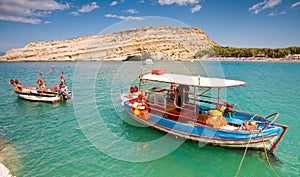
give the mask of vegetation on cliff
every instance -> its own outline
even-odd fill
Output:
[[[223,57],[257,57],[280,58],[285,58],[289,55],[300,54],[300,47],[295,46],[284,48],[273,48],[275,49],[269,48],[240,48],[228,47],[216,46],[209,49],[200,50],[195,54],[195,58],[200,58],[206,55],[212,57],[212,56]]]

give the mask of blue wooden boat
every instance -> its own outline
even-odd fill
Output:
[[[238,110],[234,110],[232,105],[224,101],[221,97],[221,89],[231,87],[242,86],[247,83],[243,81],[226,79],[195,76],[190,76],[174,74],[168,74],[163,70],[152,70],[152,73],[142,74],[140,77],[139,87],[135,86],[130,88],[130,93],[121,92],[121,104],[131,117],[138,122],[145,125],[161,131],[184,139],[206,144],[226,147],[239,148],[251,148],[255,149],[266,150],[270,152],[274,151],[289,127],[275,122],[279,118],[279,113],[274,113],[265,117],[255,114]]]

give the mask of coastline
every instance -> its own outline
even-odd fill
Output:
[[[217,62],[215,61],[222,62],[267,62],[286,63],[299,63],[300,61],[300,59],[295,59],[275,58],[265,58],[261,59],[251,58],[244,58],[226,57],[218,57],[214,58],[210,58],[190,59],[176,59],[156,60],[153,61],[161,61],[170,62],[174,61],[193,62],[198,61],[203,62],[201,61],[208,62]],[[114,59],[98,59],[100,60],[92,59],[94,60],[86,59],[77,59],[69,60],[71,59],[44,60],[39,59],[33,60],[35,59],[27,60],[8,60],[0,59],[0,62],[125,62],[124,60]]]

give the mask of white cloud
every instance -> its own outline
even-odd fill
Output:
[[[136,9],[130,9],[126,10],[127,13],[134,14],[138,13]]]
[[[199,4],[195,5],[192,9],[191,7],[191,13],[194,13],[201,10],[202,6]]]
[[[290,8],[294,8],[300,5],[300,0],[299,2],[293,3]]]
[[[287,14],[285,13],[287,12],[283,11],[278,14],[282,15]]]
[[[158,0],[158,3],[161,5],[169,5],[176,4],[180,6],[186,5],[190,5],[199,4],[199,0]]]
[[[273,12],[267,15],[270,16],[274,16],[279,15],[277,13]]]
[[[99,8],[99,5],[98,7],[97,2],[92,2],[91,4],[83,5],[81,9],[78,10],[79,12],[84,13],[90,12],[94,10],[95,9]]]
[[[254,14],[258,14],[259,13],[263,10],[267,9],[272,8],[280,4],[281,4],[282,0],[265,0],[262,2],[260,2],[254,5],[248,9],[250,11],[254,13]]]
[[[42,20],[35,18],[26,17],[18,16],[2,15],[0,16],[0,20],[15,22],[28,23],[33,24],[37,24],[41,23]]]
[[[112,18],[116,18],[124,20],[144,20],[144,18],[143,17],[131,16],[120,16],[113,14],[106,14],[105,17]]]
[[[112,1],[110,5],[111,6],[115,6],[119,3],[116,1]]]
[[[0,20],[10,21],[17,22],[25,23],[38,24],[42,22],[40,18],[45,16],[51,14],[52,11],[59,10],[69,9],[70,7],[68,3],[64,4],[59,3],[54,0],[42,0],[44,1],[36,0],[1,0],[0,5]]]
[[[71,15],[76,16],[80,16],[80,13],[76,11],[74,11],[70,13]]]

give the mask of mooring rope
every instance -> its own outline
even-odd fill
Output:
[[[236,172],[235,177],[237,177],[237,175],[238,175],[241,168],[246,155],[247,151],[248,148],[251,140],[251,137],[252,131],[250,131],[250,137],[246,147],[242,158],[240,162],[238,170]]]
[[[276,177],[278,177],[278,175],[275,170],[272,166],[269,160],[266,148],[264,140],[264,137],[262,131],[259,132],[261,133],[263,142],[264,150],[266,157],[267,162],[270,168],[273,172]]]

